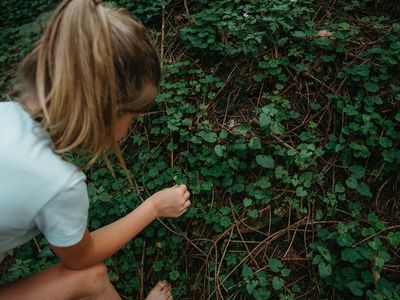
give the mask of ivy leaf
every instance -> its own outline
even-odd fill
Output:
[[[370,82],[368,82],[364,84],[364,88],[369,92],[372,92],[373,93],[378,91],[379,90],[379,86],[374,83]]]
[[[357,179],[351,176],[352,177],[349,177],[346,181],[346,185],[351,188],[354,189],[355,189],[359,186],[358,185]]]
[[[228,228],[231,224],[231,221],[229,217],[225,216],[224,216],[220,218],[220,225],[224,227],[224,228]]]
[[[212,132],[199,131],[201,132],[198,133],[201,138],[202,138],[207,142],[212,143],[216,142],[218,137],[216,133]]]
[[[234,132],[237,134],[245,136],[247,133],[251,128],[252,127],[248,124],[241,124],[240,126],[234,129]]]
[[[296,196],[300,197],[304,197],[307,196],[308,192],[304,190],[302,186],[298,186],[296,189]]]
[[[357,187],[357,191],[362,195],[366,196],[370,198],[372,198],[372,194],[368,185],[364,182],[363,182]]]
[[[364,177],[365,173],[365,168],[363,166],[359,165],[351,165],[349,169],[352,174],[352,178],[353,177],[357,179],[361,179],[360,178]]]
[[[268,265],[272,272],[280,272],[280,268],[281,269],[283,265],[281,261],[281,260],[275,258],[271,258],[269,261]]]
[[[330,250],[323,246],[319,245],[316,248],[326,261],[331,262],[332,260],[332,256]]]
[[[250,139],[249,144],[249,148],[254,150],[261,149],[262,149],[260,138],[256,137],[254,137]]]
[[[284,286],[284,282],[281,278],[274,276],[272,282],[273,287],[275,291],[279,290]]]
[[[160,272],[164,266],[164,262],[160,261],[156,261],[153,266],[153,270],[156,272]]]
[[[338,24],[339,28],[344,30],[348,30],[350,28],[350,24],[346,22],[342,22]]]
[[[265,286],[269,285],[269,281],[267,275],[264,271],[260,271],[255,274],[257,276],[259,283],[259,284],[261,287],[265,287]]]
[[[292,36],[299,38],[305,38],[306,36],[306,34],[302,31],[294,31],[292,34]]]
[[[288,39],[289,38],[285,37],[283,38],[282,38],[277,41],[277,45],[280,47],[286,44],[288,40]]]
[[[338,193],[343,193],[345,192],[345,188],[342,184],[338,182],[338,183],[335,184],[335,192]]]
[[[341,251],[341,258],[343,261],[347,261],[353,263],[357,261],[357,260],[361,258],[361,257],[357,250],[352,248],[347,248]]]
[[[248,210],[247,214],[250,219],[257,219],[259,214],[258,215],[258,211],[255,209],[251,209],[249,210]]]
[[[379,140],[379,144],[384,148],[388,148],[393,146],[391,145],[393,145],[391,140],[389,138],[385,137],[381,137]]]
[[[252,202],[252,200],[248,198],[245,198],[243,201],[243,202],[244,207],[248,207],[251,206]]]
[[[254,298],[255,299],[269,299],[271,294],[267,289],[263,287],[264,288],[259,288],[254,290],[252,295]]]
[[[249,266],[245,265],[242,270],[242,275],[244,279],[248,278],[252,278],[253,276],[253,272],[251,268]]]
[[[253,75],[253,80],[257,82],[261,82],[264,78],[264,75],[260,73],[257,73]]]
[[[395,120],[400,122],[400,113],[397,113],[395,117]]]
[[[291,271],[290,269],[285,268],[281,270],[281,275],[284,277],[290,276],[289,275]]]
[[[169,277],[172,281],[176,281],[179,277],[180,275],[178,271],[172,271],[169,273]]]
[[[353,295],[361,297],[364,293],[363,290],[364,289],[364,285],[359,281],[353,281],[349,283],[348,282],[347,286]]]
[[[400,232],[390,232],[387,237],[388,238],[390,243],[396,248],[400,246]]]
[[[275,164],[274,159],[269,155],[257,155],[256,158],[256,162],[261,166],[264,168],[273,169]]]
[[[214,148],[214,150],[217,155],[217,156],[222,157],[224,156],[224,152],[226,148],[226,146],[222,145],[216,145]]]
[[[219,134],[219,138],[222,139],[226,139],[228,136],[228,132],[224,129],[222,129]]]
[[[351,235],[347,233],[343,233],[339,235],[336,240],[339,245],[345,247],[349,247],[354,243],[354,239],[350,236]]]
[[[325,278],[331,275],[332,271],[332,269],[331,265],[324,263],[326,262],[322,262],[318,264],[318,270],[321,277],[321,278]]]
[[[269,119],[265,113],[261,113],[259,116],[259,123],[261,128],[264,128],[268,126],[269,124]]]
[[[246,288],[247,292],[251,295],[254,290],[257,286],[258,285],[258,281],[256,280],[251,280],[248,284],[247,282]]]

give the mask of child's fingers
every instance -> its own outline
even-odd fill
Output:
[[[189,199],[190,195],[190,194],[187,190],[184,195],[185,200],[186,199]]]
[[[183,191],[187,191],[187,186],[184,184],[182,184],[178,186],[179,189]]]
[[[191,203],[189,200],[184,203],[184,207],[185,209],[189,207],[191,204]]]

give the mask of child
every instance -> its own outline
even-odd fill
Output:
[[[89,205],[84,174],[71,164],[63,160],[58,154],[75,149],[80,151],[93,153],[93,161],[108,148],[112,148],[123,165],[117,142],[126,135],[132,118],[150,105],[156,95],[160,77],[160,65],[157,53],[144,27],[123,11],[104,7],[96,0],[64,0],[55,11],[41,39],[21,64],[23,91],[20,102],[0,102],[0,254],[31,239],[40,232],[47,238],[53,250],[60,260],[60,264],[18,281],[0,287],[0,299],[120,299],[108,278],[106,268],[102,262],[116,252],[154,220],[159,217],[177,217],[183,214],[190,204],[189,193],[184,185],[168,188],[154,194],[128,215],[91,233],[86,229]],[[165,282],[158,282],[146,299],[172,299],[169,285]]]

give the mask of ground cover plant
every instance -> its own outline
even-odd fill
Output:
[[[299,0],[240,1],[236,0],[196,1],[136,1],[120,0],[108,4],[125,6],[149,27],[160,48],[164,74],[159,96],[149,113],[137,118],[129,136],[122,144],[125,159],[134,179],[134,187],[130,186],[122,170],[115,163],[114,174],[100,161],[86,171],[91,202],[89,228],[95,229],[124,215],[140,203],[141,199],[162,188],[177,183],[186,183],[192,194],[192,206],[186,215],[176,220],[158,220],[106,262],[113,282],[124,299],[139,299],[159,278],[171,281],[176,299],[400,299],[400,206],[399,189],[400,143],[400,5],[383,1],[353,0],[349,1]],[[23,2],[7,0],[0,3],[2,29],[0,34],[1,64],[0,84],[3,100],[9,95],[15,82],[15,65],[39,36],[49,12],[58,1],[37,1]],[[45,241],[39,238],[15,251],[1,266],[1,282],[11,281],[57,262]],[[81,163],[72,153],[69,158]]]

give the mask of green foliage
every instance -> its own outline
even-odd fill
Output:
[[[146,278],[146,288],[163,278],[172,282],[175,297],[274,299],[314,298],[329,299],[399,299],[398,254],[400,244],[398,187],[400,159],[400,83],[398,74],[400,58],[400,25],[388,17],[371,15],[372,1],[277,1],[199,1],[183,4],[170,1],[121,1],[113,2],[125,6],[157,31],[155,35],[161,38],[160,27],[164,16],[164,76],[152,112],[137,118],[130,134],[122,146],[127,164],[137,184],[131,188],[120,166],[114,165],[115,178],[101,160],[88,171],[88,190],[91,201],[89,228],[95,229],[126,215],[146,197],[162,188],[179,183],[187,184],[192,195],[192,207],[180,219],[156,221],[106,262],[112,281],[123,296],[137,299],[141,287],[140,276]],[[1,74],[2,94],[13,84],[14,65],[38,37],[46,14],[54,3],[33,1],[35,11],[26,8],[24,3],[9,9],[0,38],[4,41],[0,59],[5,66]],[[2,282],[11,281],[56,262],[47,244],[39,239],[40,253],[30,243],[15,250],[8,270],[1,278]]]

